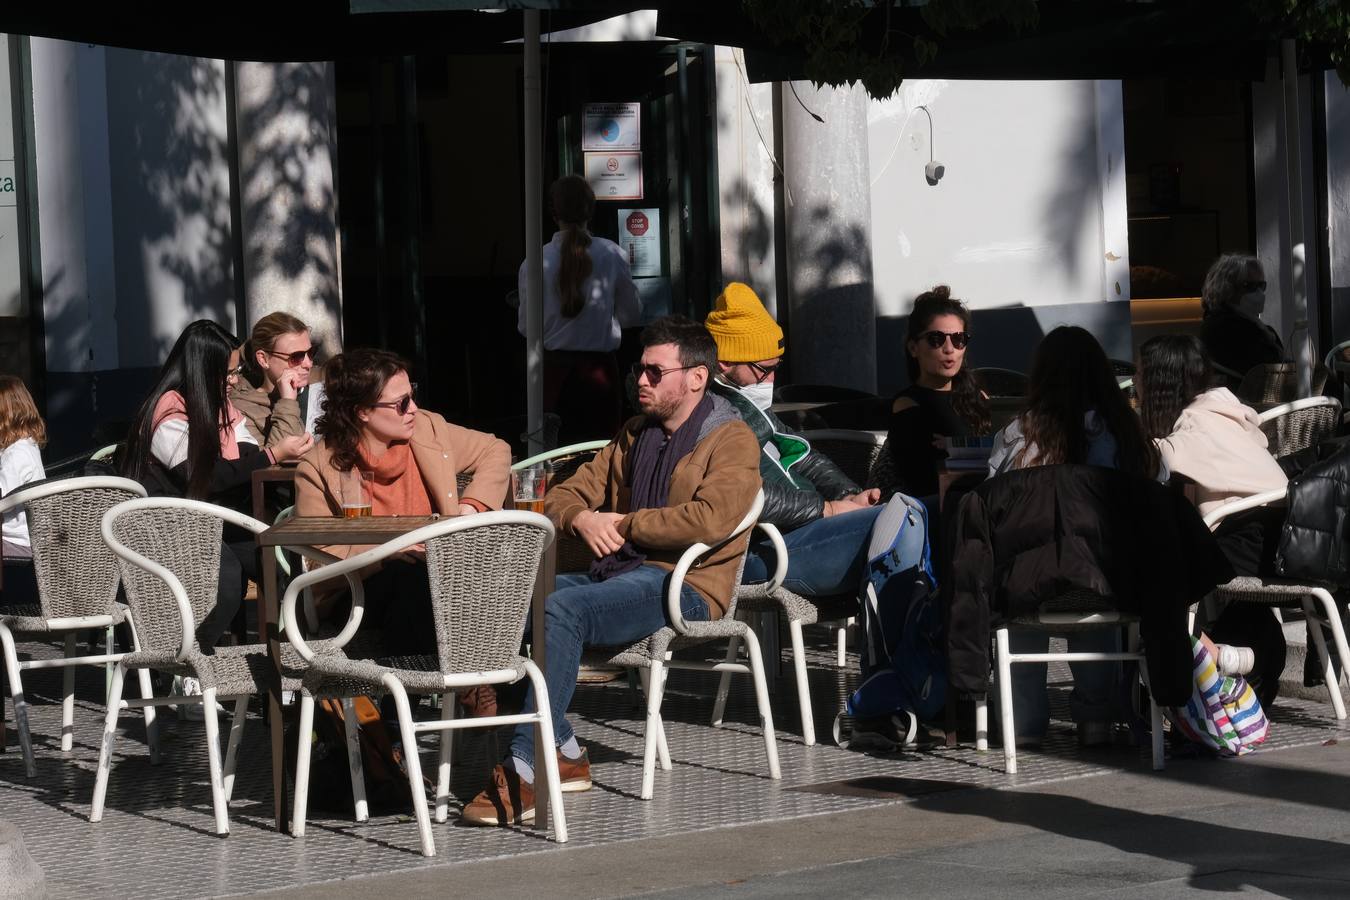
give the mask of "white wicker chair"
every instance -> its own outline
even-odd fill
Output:
[[[757,494],[751,508],[729,536],[713,545],[697,542],[683,553],[667,582],[667,614],[670,624],[629,647],[618,650],[592,650],[582,657],[588,661],[639,668],[647,694],[643,777],[640,797],[646,801],[653,797],[655,766],[658,754],[663,771],[672,768],[661,712],[666,679],[671,669],[747,674],[753,677],[770,775],[775,780],[781,778],[770,703],[761,652],[753,630],[736,616],[740,591],[734,593],[726,615],[714,621],[686,622],[682,614],[680,596],[686,574],[705,555],[737,539],[755,524],[763,503],[763,491]],[[735,647],[731,647],[725,662],[673,659],[673,650],[722,639],[732,639],[744,644],[748,654],[748,665],[734,661]],[[740,566],[745,565],[742,553]]]
[[[1343,666],[1350,661],[1350,650],[1341,620],[1340,604],[1325,586],[1271,578],[1241,576],[1215,589],[1210,596],[1214,600],[1255,603],[1275,607],[1299,605],[1309,622],[1309,631],[1324,667],[1324,678],[1336,719],[1345,719],[1347,714],[1338,679],[1327,650],[1323,628],[1330,630]],[[1287,487],[1226,504],[1205,516],[1205,524],[1215,530],[1225,518],[1239,512],[1280,502],[1286,498]]]
[[[1139,644],[1138,617],[1120,613],[1104,598],[1086,591],[1071,593],[1043,604],[1036,615],[1012,620],[997,629],[995,651],[1005,766],[1007,775],[1017,774],[1016,746],[1011,673],[1011,666],[1015,663],[1136,661],[1147,685],[1146,657]],[[1075,652],[1013,653],[1010,649],[1010,628],[1033,629],[1059,634],[1107,628],[1118,629],[1123,625],[1129,625],[1128,649],[1122,652]],[[1160,770],[1165,766],[1162,713],[1150,694],[1153,769]],[[978,750],[987,750],[987,698],[976,702],[976,745]]]
[[[453,730],[533,722],[552,746],[553,730],[544,676],[535,664],[518,653],[541,557],[555,535],[551,523],[538,513],[503,511],[453,518],[428,525],[372,549],[303,574],[290,583],[282,602],[284,621],[297,622],[296,601],[301,592],[318,582],[353,573],[420,543],[425,544],[439,656],[390,659],[359,659],[341,653],[358,631],[364,611],[364,592],[353,588],[351,615],[343,631],[316,651],[293,627],[286,634],[295,651],[309,664],[301,692],[300,734],[312,731],[315,698],[343,698],[354,802],[358,822],[366,818],[363,775],[349,697],[389,693],[395,701],[423,855],[436,855],[416,739],[419,732],[440,731],[435,820],[447,821]],[[528,676],[539,702],[537,713],[454,719],[454,689],[515,682]],[[310,760],[308,742],[299,743],[292,832],[298,838],[305,832]],[[543,766],[549,792],[556,842],[566,842],[567,834],[556,755],[545,752]],[[443,719],[415,722],[408,699],[409,694],[441,694]]]
[[[93,823],[102,820],[119,712],[124,708],[200,703],[203,707],[216,831],[223,836],[229,832],[228,803],[232,792],[235,758],[250,695],[264,691],[276,672],[263,644],[201,648],[196,637],[197,626],[214,608],[217,597],[223,523],[229,522],[257,534],[267,529],[265,524],[233,510],[194,500],[171,498],[148,498],[123,501],[107,511],[102,520],[101,537],[116,556],[139,640],[137,649],[118,660],[112,681],[90,817]],[[202,694],[122,700],[124,673],[151,669],[200,680]],[[302,659],[288,646],[283,654],[283,688],[297,690]],[[223,763],[221,758],[217,701],[234,701],[231,726]],[[319,561],[333,561],[333,557],[308,548],[294,548]]]
[[[82,665],[113,665],[121,656],[113,652],[112,628],[128,619],[126,607],[115,602],[119,580],[114,558],[99,533],[103,512],[126,499],[146,496],[144,488],[135,481],[113,477],[86,477],[43,482],[16,490],[0,502],[0,515],[22,507],[27,514],[40,602],[35,606],[0,608],[0,640],[27,777],[34,777],[36,770],[21,672],[38,669],[63,667],[62,751],[69,752],[73,747],[74,667]],[[64,657],[44,660],[19,660],[14,637],[18,636],[39,638],[64,637]],[[76,656],[78,631],[106,629],[108,644],[104,655]],[[154,709],[146,708],[145,718],[153,762],[159,762]],[[144,697],[152,696],[149,674],[144,672],[140,684]]]
[[[1267,435],[1270,452],[1278,459],[1317,445],[1323,440],[1333,435],[1340,422],[1342,405],[1334,397],[1317,396],[1304,398],[1275,406],[1259,414],[1260,429]]]

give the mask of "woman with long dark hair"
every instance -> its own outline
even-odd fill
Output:
[[[1047,334],[1038,345],[1031,368],[1026,410],[996,436],[989,464],[991,476],[1009,470],[1041,465],[1083,464],[1117,469],[1147,479],[1160,477],[1160,457],[1118,385],[1105,352],[1090,332],[1075,326],[1059,326]],[[1110,744],[1121,697],[1121,669],[1118,664],[1070,663],[1074,681],[1070,710],[1082,745]],[[1049,726],[1049,706],[1045,664],[1013,666],[1012,674],[1015,716],[1019,741],[1038,742]],[[1114,652],[1120,649],[1120,633],[1104,629],[1069,634],[1069,652]],[[1047,652],[1049,632],[1017,629],[1010,634],[1012,652]]]
[[[910,385],[898,393],[893,403],[887,443],[901,490],[913,496],[930,496],[938,493],[938,470],[946,456],[943,438],[988,434],[991,420],[989,404],[974,372],[963,363],[971,333],[969,312],[961,301],[950,296],[950,287],[939,285],[917,297],[909,317],[905,350]]]
[[[120,473],[144,484],[151,496],[175,496],[201,500],[242,510],[246,508],[253,470],[300,457],[313,442],[308,434],[292,435],[262,451],[244,424],[244,418],[228,400],[228,391],[238,378],[241,365],[240,340],[213,321],[199,320],[190,324],[175,342],[133,424],[119,459]],[[201,647],[210,648],[225,631],[243,599],[246,577],[258,577],[257,549],[253,536],[229,525],[225,531],[217,606],[197,630]]]
[[[1160,460],[1157,448],[1148,440],[1116,379],[1104,349],[1090,333],[1077,326],[1059,326],[1047,334],[1038,346],[1030,373],[1026,410],[997,435],[989,464],[991,474],[1035,465],[1086,464],[1118,469],[1145,478],[1159,478]]]
[[[1287,478],[1267,448],[1267,438],[1259,426],[1258,413],[1243,404],[1225,387],[1213,387],[1213,370],[1200,339],[1187,335],[1164,335],[1150,339],[1141,347],[1139,376],[1140,416],[1147,435],[1157,443],[1163,462],[1201,514],[1208,514],[1228,503],[1286,486]],[[1239,664],[1237,669],[1252,667],[1249,680],[1264,706],[1275,701],[1287,653],[1283,631],[1271,608],[1254,604],[1232,604],[1221,610],[1202,608],[1197,622],[1212,640],[1254,649],[1254,659]],[[1217,542],[1239,576],[1275,575],[1273,559],[1283,520],[1283,510],[1260,508],[1226,517],[1215,533]],[[1222,669],[1233,652],[1209,647]]]
[[[615,355],[621,340],[621,328],[638,324],[642,312],[627,256],[616,243],[590,234],[589,223],[594,212],[595,196],[585,179],[572,173],[556,180],[550,188],[552,215],[559,229],[543,248],[544,388],[544,409],[561,417],[559,438],[562,443],[613,437],[622,421],[622,388]],[[527,275],[523,262],[519,274],[518,330],[526,333]]]
[[[454,516],[502,508],[510,485],[510,447],[498,438],[449,423],[440,415],[418,408],[406,362],[394,353],[373,349],[355,349],[336,356],[325,366],[325,407],[316,427],[321,442],[303,458],[296,473],[297,516],[344,516],[344,475],[356,471],[366,480],[371,515]],[[386,649],[392,653],[420,653],[435,649],[435,636],[424,556],[412,550],[402,559],[388,560],[365,584],[367,616],[383,631]],[[322,549],[341,558],[366,548],[331,545]],[[461,492],[457,485],[457,475],[463,471],[473,476]],[[318,596],[321,608],[337,595]]]

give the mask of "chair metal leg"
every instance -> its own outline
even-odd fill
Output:
[[[448,812],[448,801],[450,789],[453,745],[453,738],[456,732],[451,730],[444,730],[439,733],[439,751],[435,817],[437,823],[447,822]],[[456,712],[456,695],[451,691],[447,691],[442,695],[441,704],[442,720],[453,720]]]
[[[157,717],[157,707],[148,705],[142,708],[146,729],[147,742],[150,752],[150,763],[155,766],[160,765],[160,752],[159,731]],[[154,696],[151,674],[147,668],[137,670],[142,699],[151,700]],[[133,652],[140,652],[139,640],[134,621],[129,615],[126,622],[130,635]],[[111,681],[107,689],[111,692]]]
[[[224,790],[217,702],[217,691],[213,688],[206,688],[201,695],[205,724],[210,780],[217,835],[223,836],[229,834],[228,803]]]
[[[1350,649],[1342,623],[1339,607],[1334,597],[1325,589],[1317,588],[1314,593],[1320,601],[1326,616],[1327,626],[1331,631],[1341,665],[1343,669],[1350,664]],[[1338,680],[1328,677],[1327,683],[1331,691],[1333,704],[1338,719],[1346,719],[1346,711]]]
[[[975,738],[977,751],[988,751],[988,696],[975,700]]]
[[[794,670],[796,678],[803,739],[805,746],[812,746],[816,742],[805,652],[804,648],[803,625],[800,620],[789,618],[789,629],[793,652]]]
[[[116,736],[117,720],[120,709],[125,670],[124,664],[118,663],[115,669],[108,701],[96,773],[96,779],[90,814],[90,822],[98,822],[102,820],[113,749]]]
[[[996,649],[1000,702],[1000,711],[1004,748],[1005,770],[1008,775],[1016,774],[1016,747],[1011,676],[1009,633],[1007,628],[999,628],[996,633]]]
[[[1339,682],[1328,649],[1321,620],[1323,614],[1316,609],[1310,596],[1304,596],[1303,607],[1309,622],[1309,631],[1323,666],[1323,675],[1336,718],[1343,719],[1347,716],[1344,703],[1339,687]],[[1336,613],[1333,604],[1332,615]]]
[[[665,685],[664,672],[664,663],[660,660],[653,660],[645,678],[647,694],[647,708],[644,735],[644,757],[641,799],[651,800],[654,792],[654,776],[661,723],[660,718],[660,707]]]
[[[359,742],[359,723],[353,699],[344,697],[341,703],[343,715],[344,733],[349,771],[349,776],[352,792],[355,822],[360,823],[368,821],[369,815],[364,779],[363,760]]]
[[[846,619],[844,624],[837,629],[837,668],[845,668],[847,664],[847,647],[849,635],[856,627],[857,621],[857,617],[850,617]]]
[[[434,857],[436,852],[420,761],[413,718],[406,691],[401,682],[387,673],[382,680],[387,690],[393,696],[396,705],[408,779],[421,840],[421,850],[424,856]],[[547,692],[535,696],[547,697]]]
[[[771,778],[775,780],[781,779],[781,773],[776,745],[776,737],[774,728],[763,659],[757,638],[752,630],[748,629],[743,637],[748,653],[766,749],[766,754]]]
[[[23,690],[18,658],[13,635],[7,627],[0,625],[0,648],[3,652],[6,674],[9,682],[16,727],[18,734],[27,777],[31,778],[37,775],[28,716],[28,709]]]
[[[237,752],[246,718],[249,697],[241,696],[235,699],[223,768],[223,787],[227,805],[232,796]]]
[[[730,689],[731,672],[721,672],[716,694],[711,724],[715,727],[721,727],[723,723],[726,705]],[[729,639],[725,662],[732,663],[736,662],[739,645],[739,638],[734,636]]]
[[[115,626],[110,625],[106,627],[105,638],[105,654],[111,657],[114,653],[115,647]],[[113,670],[115,663],[110,661],[105,664],[105,704],[108,690],[110,689]]]
[[[543,762],[545,777],[550,798],[549,809],[554,831],[554,842],[564,843],[568,840],[566,820],[557,757],[557,753],[545,753]],[[545,747],[552,747],[556,739],[548,703],[540,703],[536,714],[538,718],[537,725],[541,738],[540,743]],[[526,660],[525,665],[526,672],[531,681],[535,696],[543,698],[549,695],[543,674],[532,661]]]
[[[291,832],[294,837],[302,837],[305,832],[307,801],[311,759],[311,749],[314,715],[314,697],[307,691],[301,691],[300,712],[298,727],[298,743]]]
[[[69,752],[73,747],[73,724],[75,701],[75,672],[73,666],[66,664],[63,668],[62,701],[62,719],[60,745],[62,752]],[[77,632],[71,631],[64,635],[64,652],[66,660],[79,656]]]

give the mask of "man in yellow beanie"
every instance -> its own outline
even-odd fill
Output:
[[[855,594],[860,588],[866,562],[865,553],[873,522],[880,511],[878,490],[863,491],[823,455],[813,450],[804,438],[787,427],[770,410],[775,375],[784,355],[783,330],[764,308],[752,287],[733,281],[718,297],[704,324],[718,345],[718,372],[710,390],[729,401],[754,433],[761,447],[760,466],[765,501],[760,520],[779,527],[790,555],[784,587],[797,594],[817,597]],[[767,580],[776,563],[774,550],[765,538],[751,543],[742,582],[751,583]]]

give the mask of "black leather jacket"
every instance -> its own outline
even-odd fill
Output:
[[[780,444],[786,446],[795,440],[808,447],[807,442],[769,411],[761,411],[736,390],[714,379],[711,387],[715,394],[731,402],[742,419],[752,429],[761,447],[760,466],[765,501],[759,520],[789,531],[822,517],[825,502],[858,492],[860,488],[829,459],[813,449],[786,465],[781,462]]]
[[[1284,577],[1335,585],[1350,585],[1350,555],[1347,551],[1347,528],[1350,516],[1350,447],[1339,451],[1324,461],[1311,465],[1289,481],[1287,513],[1275,559],[1277,571]]]

